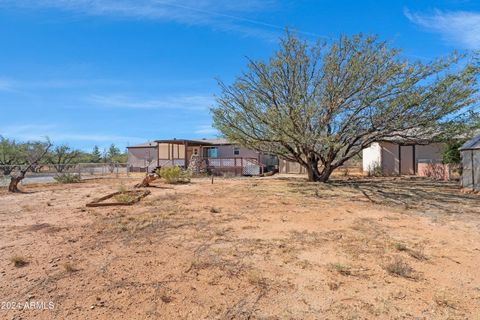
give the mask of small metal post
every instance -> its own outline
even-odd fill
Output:
[[[472,189],[476,190],[475,189],[475,180],[474,163],[474,152],[472,148],[471,153],[471,164],[472,168],[471,166],[472,176]]]

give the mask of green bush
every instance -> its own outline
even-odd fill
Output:
[[[163,167],[158,170],[157,169],[157,174],[162,178],[168,183],[170,184],[181,183],[189,183],[190,181],[190,173],[177,166],[172,166],[174,167]]]
[[[442,153],[443,163],[448,164],[459,164],[461,161],[461,155],[459,149],[463,144],[466,140],[462,140],[460,141],[451,141],[447,142],[444,148]]]
[[[53,178],[59,183],[65,184],[72,183],[77,183],[81,182],[81,179],[79,175],[67,173],[65,173],[58,175]]]
[[[368,170],[368,176],[379,177],[380,177],[384,176],[383,169],[380,164],[376,163],[375,164],[369,167]]]

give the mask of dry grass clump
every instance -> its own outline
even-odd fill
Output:
[[[16,255],[12,257],[11,256],[10,260],[14,265],[14,266],[18,268],[21,267],[25,266],[29,263],[24,257],[17,255]]]
[[[57,183],[66,184],[79,183],[81,182],[81,178],[79,175],[75,174],[67,173],[62,173],[64,174],[60,174],[54,177],[54,179]]]
[[[414,269],[411,267],[399,257],[396,257],[393,261],[387,264],[384,268],[390,275],[397,276],[405,278],[413,279],[417,279],[416,278],[414,274]]]
[[[329,265],[331,270],[334,270],[340,274],[346,276],[348,276],[352,274],[350,266],[340,263],[333,263]]]
[[[129,203],[135,200],[136,198],[135,196],[127,192],[123,193],[121,193],[114,196],[115,200],[120,203]]]
[[[173,302],[174,300],[175,299],[171,296],[164,294],[159,298],[163,301],[161,302],[163,302],[167,304]]]
[[[329,282],[328,285],[330,290],[335,291],[339,289],[340,287],[340,283],[333,282]]]
[[[221,211],[221,209],[213,207],[210,209],[211,214],[212,213],[220,213]]]
[[[428,258],[423,252],[415,250],[408,250],[408,254],[412,257],[418,260],[423,261],[428,260]]]
[[[262,288],[266,288],[268,285],[268,279],[262,276],[261,273],[255,270],[252,270],[247,273],[247,279],[249,283],[257,287]]]
[[[73,263],[69,262],[65,262],[63,265],[64,270],[69,273],[72,273],[78,271],[78,270]]]
[[[400,251],[405,252],[412,257],[417,260],[422,261],[428,260],[428,258],[423,252],[416,250],[411,249],[406,246],[405,244],[401,243],[395,243],[394,246],[396,249],[396,250]]]
[[[114,198],[117,202],[122,203],[129,203],[135,200],[135,198],[136,198],[134,194],[129,193],[130,190],[123,184],[121,184],[117,189],[120,193],[114,196]]]
[[[408,249],[406,245],[402,243],[395,243],[394,245],[397,250],[400,251],[407,251]]]
[[[436,294],[434,298],[434,302],[439,306],[441,307],[445,307],[453,309],[457,309],[458,301],[456,301],[453,297],[449,295],[444,292],[440,293],[442,294]]]

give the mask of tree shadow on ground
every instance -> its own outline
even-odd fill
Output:
[[[334,198],[343,197],[352,200],[359,199],[358,196],[360,194],[369,201],[376,204],[400,206],[409,209],[417,210],[420,214],[430,215],[441,214],[451,215],[464,214],[470,214],[480,218],[480,198],[478,195],[462,193],[460,187],[457,182],[447,181],[437,181],[423,178],[413,177],[394,177],[390,178],[356,178],[334,179],[325,184],[317,184],[315,187],[315,194],[322,198]],[[304,188],[311,189],[312,185],[299,182],[291,182],[290,185],[298,191],[302,184]]]
[[[448,214],[452,214],[471,213],[480,216],[480,200],[478,196],[466,194],[462,193],[460,188],[456,182],[437,181],[418,178],[377,178],[374,179],[338,180],[332,182],[332,185],[339,186],[347,185],[359,191],[372,202],[383,204],[395,204],[402,205],[409,208],[432,211]]]

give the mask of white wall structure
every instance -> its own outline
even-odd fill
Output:
[[[371,146],[367,148],[362,151],[363,167],[363,172],[366,174],[373,174],[376,169],[377,168],[381,168],[382,160],[382,152],[381,148],[380,143],[376,142],[369,145]]]

